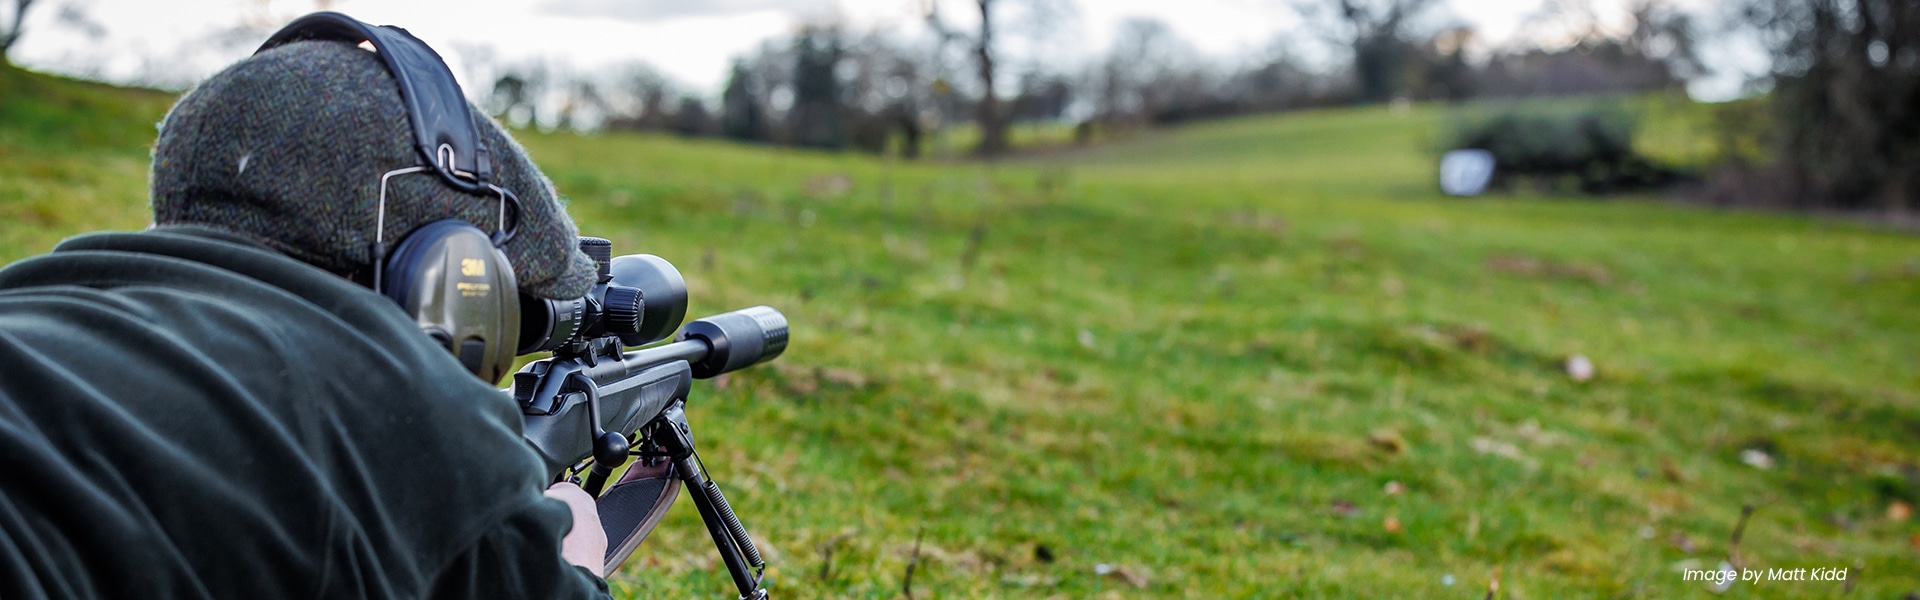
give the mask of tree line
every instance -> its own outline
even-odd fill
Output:
[[[1636,29],[1624,38],[1593,32],[1568,48],[1501,48],[1484,61],[1469,61],[1475,34],[1469,27],[1420,28],[1414,22],[1432,7],[1434,0],[1331,0],[1304,10],[1313,30],[1350,59],[1331,66],[1308,64],[1293,47],[1278,44],[1253,56],[1206,58],[1164,22],[1143,18],[1124,22],[1112,45],[1086,64],[1063,66],[1032,56],[1011,62],[1000,49],[1008,36],[1037,35],[1032,26],[1070,17],[1071,8],[1057,0],[972,0],[966,8],[977,13],[978,23],[965,31],[949,24],[933,1],[925,15],[930,35],[905,36],[828,24],[806,27],[786,38],[770,41],[733,63],[717,105],[681,91],[654,70],[634,65],[614,79],[558,78],[539,65],[506,68],[493,83],[488,108],[516,123],[560,127],[601,126],[611,129],[670,131],[692,136],[720,136],[750,142],[919,156],[931,135],[965,123],[977,135],[971,153],[989,157],[1009,151],[1008,128],[1025,122],[1071,125],[1078,141],[1149,126],[1209,118],[1321,106],[1401,100],[1462,100],[1475,97],[1589,93],[1674,88],[1700,70],[1686,16],[1648,2],[1635,12]]]
[[[1471,27],[1435,26],[1434,0],[1303,0],[1296,6],[1306,25],[1288,34],[1333,50],[1333,61],[1302,61],[1297,46],[1277,45],[1249,56],[1205,58],[1163,22],[1136,19],[1123,24],[1115,42],[1093,59],[1064,65],[1036,43],[1074,15],[1067,0],[924,0],[927,35],[905,35],[822,24],[767,43],[731,64],[726,89],[716,103],[680,88],[651,68],[635,64],[611,76],[584,77],[545,63],[497,65],[478,87],[487,110],[521,126],[671,131],[690,136],[720,136],[750,142],[919,156],[929,142],[962,123],[976,133],[972,153],[992,157],[1010,150],[1008,128],[1024,122],[1070,125],[1081,142],[1158,124],[1328,105],[1674,89],[1709,70],[1695,50],[1705,36],[1749,36],[1759,39],[1771,56],[1771,67],[1755,83],[1758,110],[1724,111],[1725,137],[1749,140],[1767,151],[1731,157],[1750,186],[1734,196],[1762,196],[1773,204],[1909,212],[1920,205],[1920,3],[1909,0],[1734,0],[1707,24],[1661,0],[1634,0],[1629,29],[1602,27],[1589,0],[1546,0],[1540,13],[1570,32],[1559,44],[1515,44],[1486,50]],[[13,0],[0,5],[0,64],[22,36],[26,12],[47,2]],[[55,2],[61,21],[104,35],[79,4]],[[469,62],[487,62],[489,48],[456,48]],[[956,27],[943,10],[972,12],[974,25]],[[1010,58],[1009,39],[1042,50]]]

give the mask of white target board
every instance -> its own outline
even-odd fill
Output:
[[[1454,196],[1476,196],[1484,193],[1491,180],[1495,166],[1495,159],[1491,152],[1478,149],[1461,149],[1450,151],[1444,154],[1440,163],[1440,186],[1443,193]]]

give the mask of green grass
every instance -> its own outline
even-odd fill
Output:
[[[793,345],[776,363],[698,386],[690,411],[706,462],[770,557],[776,597],[897,598],[919,534],[914,597],[1481,597],[1497,571],[1503,597],[1702,597],[1702,584],[1681,582],[1678,566],[1718,564],[1743,504],[1757,505],[1739,549],[1750,567],[1850,567],[1859,597],[1892,597],[1920,588],[1914,522],[1889,519],[1889,504],[1920,501],[1920,239],[1793,216],[1702,211],[1643,198],[1440,198],[1433,189],[1432,145],[1449,115],[1419,106],[1404,116],[1370,108],[1204,123],[1065,155],[997,163],[919,164],[657,137],[522,133],[522,140],[561,188],[584,232],[613,238],[619,251],[661,254],[683,269],[697,315],[762,303],[780,307],[793,323]],[[0,125],[0,210],[11,216],[0,227],[0,261],[42,252],[60,235],[144,223],[141,140],[53,141],[15,133],[11,118]],[[731,597],[694,510],[681,505],[611,582],[623,597]],[[1840,583],[1744,583],[1727,597],[1822,597],[1840,594]],[[1593,359],[1599,376],[1577,384],[1560,365],[1575,353]],[[1763,470],[1741,462],[1744,450],[1763,450],[1778,464]],[[1142,585],[1095,569],[1117,565]],[[124,117],[150,126],[159,109]]]
[[[146,199],[147,151],[157,131],[155,124],[174,100],[171,94],[57,79],[26,72],[0,61],[0,261],[7,262],[46,250],[65,236],[94,229],[138,229],[151,221]]]

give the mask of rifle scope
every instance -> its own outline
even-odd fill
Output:
[[[667,260],[651,255],[611,256],[611,242],[602,238],[580,237],[580,248],[598,264],[598,281],[586,296],[570,300],[554,300],[521,294],[521,326],[518,354],[557,350],[606,336],[617,336],[622,346],[635,347],[665,339],[679,327],[687,310],[687,290],[681,274]]]

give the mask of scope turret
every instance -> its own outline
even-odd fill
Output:
[[[611,243],[605,239],[584,237],[579,240],[580,248],[596,262],[600,274],[594,288],[584,297],[567,300],[554,300],[521,294],[521,328],[517,349],[520,354],[576,348],[588,339],[616,336],[623,347],[637,347],[667,338],[682,323],[687,307],[687,290],[680,273],[668,261],[652,255],[632,255],[611,257]]]

